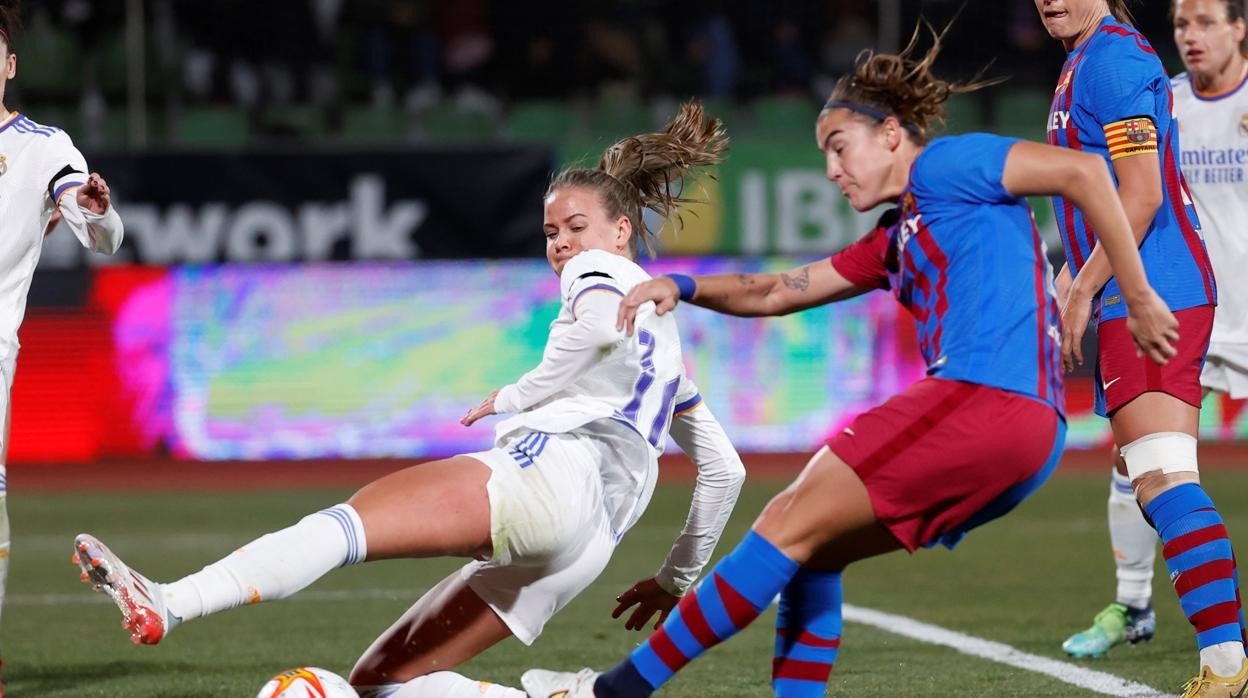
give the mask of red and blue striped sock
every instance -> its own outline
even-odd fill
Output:
[[[822,698],[839,649],[842,629],[842,594],[841,573],[803,569],[798,572],[781,593],[778,615],[772,675],[774,695],[778,698]]]
[[[1163,545],[1163,554],[1183,610],[1196,632],[1198,647],[1202,649],[1225,642],[1242,643],[1244,639],[1236,578],[1237,574],[1231,544],[1221,517],[1203,488],[1196,483],[1187,483],[1172,488],[1159,495],[1146,507],[1145,512],[1159,534]]]
[[[739,632],[757,617],[786,586],[798,570],[798,565],[770,542],[751,530],[739,545],[716,565],[694,593],[686,594],[658,631],[632,652],[629,658],[603,674],[596,681],[593,692],[600,698],[638,698],[648,696],[688,663],[711,647]]]

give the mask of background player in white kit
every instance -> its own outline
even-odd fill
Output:
[[[1175,42],[1187,72],[1173,78],[1174,111],[1180,126],[1181,166],[1195,204],[1219,291],[1210,344],[1200,377],[1204,390],[1225,393],[1236,399],[1248,398],[1248,291],[1243,270],[1248,269],[1248,110],[1248,59],[1248,27],[1245,22],[1245,0],[1173,0],[1171,7]],[[1100,655],[1121,642],[1135,642],[1152,638],[1156,621],[1151,605],[1151,589],[1158,536],[1140,512],[1127,475],[1114,472],[1108,504],[1108,518],[1118,582],[1116,600],[1096,617],[1093,626],[1069,638],[1062,647],[1076,656]]]
[[[334,568],[367,560],[448,555],[478,558],[431,589],[363,654],[350,677],[364,698],[521,697],[523,692],[470,680],[449,670],[511,635],[530,645],[548,620],[594,580],[605,567],[620,537],[633,525],[649,501],[657,478],[657,460],[669,432],[699,468],[692,507],[684,528],[659,571],[621,595],[615,616],[636,605],[625,626],[639,630],[657,611],[663,619],[707,563],[739,494],[745,472],[738,455],[684,373],[674,316],[656,316],[652,303],[641,311],[636,337],[615,329],[620,299],[633,286],[650,278],[632,259],[647,247],[643,207],[668,217],[680,200],[669,191],[689,168],[717,163],[728,144],[718,121],[707,119],[698,105],[686,105],[662,133],[626,138],[608,149],[596,169],[566,169],[549,186],[543,217],[548,259],[561,280],[562,309],[552,326],[541,364],[514,383],[494,392],[462,419],[465,426],[494,413],[517,413],[497,426],[495,449],[407,468],[366,486],[345,503],[308,516],[291,527],[263,537],[183,580],[160,586],[132,571],[96,539],[83,533],[74,544],[83,579],[114,597],[135,642],[154,644],[178,623],[245,604],[288,597]]]
[[[6,83],[17,75],[17,58],[13,39],[19,24],[19,3],[12,0],[0,0],[0,381],[0,510],[0,605],[3,601],[10,546],[5,465],[8,447],[10,416],[9,400],[19,346],[17,332],[24,315],[27,295],[41,252],[44,235],[63,219],[83,244],[92,250],[110,254],[117,250],[123,235],[122,221],[111,205],[108,184],[96,173],[89,174],[84,158],[63,130],[39,124],[5,106]]]

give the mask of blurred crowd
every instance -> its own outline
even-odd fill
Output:
[[[493,114],[520,100],[625,101],[691,97],[738,102],[779,96],[818,103],[864,48],[896,49],[881,32],[880,10],[894,9],[893,38],[904,43],[921,15],[940,27],[962,11],[949,36],[941,67],[951,77],[969,77],[991,60],[990,74],[1011,76],[1014,86],[1038,87],[1050,84],[1063,57],[1059,46],[1044,34],[1031,0],[770,0],[761,3],[726,0],[525,0],[212,0],[26,0],[27,30],[18,45],[22,76],[14,87],[27,100],[75,107],[88,119],[124,102],[127,64],[136,54],[126,43],[127,12],[141,6],[147,103],[164,110],[200,105],[230,106],[253,114],[290,103],[334,110],[346,105],[400,108],[412,112],[449,103],[462,110]],[[1141,26],[1161,48],[1169,49],[1164,13],[1140,5]]]

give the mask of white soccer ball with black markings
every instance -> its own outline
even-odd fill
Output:
[[[257,698],[358,698],[358,694],[345,679],[332,672],[316,667],[299,667],[282,672],[270,679],[257,694]]]

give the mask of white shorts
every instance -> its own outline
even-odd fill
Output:
[[[1201,384],[1204,388],[1228,394],[1232,399],[1239,399],[1248,398],[1248,364],[1242,363],[1243,359],[1237,356],[1223,355],[1212,349],[1206,356],[1200,379]]]
[[[612,452],[592,437],[577,433],[551,434],[521,430],[510,435],[497,448],[468,455],[486,464],[493,471],[486,485],[490,501],[493,556],[490,560],[471,562],[460,571],[464,580],[495,611],[516,637],[528,646],[539,636],[546,622],[598,577],[614,552],[616,541],[603,501],[599,463]]]

